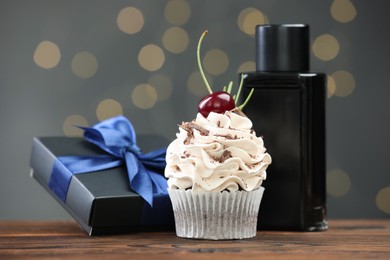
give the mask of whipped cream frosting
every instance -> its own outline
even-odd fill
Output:
[[[262,137],[257,137],[252,127],[252,122],[239,109],[235,109],[222,114],[211,112],[206,118],[198,112],[196,119],[191,122],[183,122],[179,127],[179,132],[176,139],[167,147],[165,176],[168,178],[168,187],[174,189],[187,189],[209,191],[220,191],[227,190],[231,191],[242,190],[251,191],[260,187],[262,183],[266,178],[266,170],[271,161],[271,157],[266,151]]]

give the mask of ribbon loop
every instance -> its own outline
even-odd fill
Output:
[[[96,145],[108,154],[100,156],[67,156],[59,157],[55,163],[50,177],[49,186],[57,195],[61,200],[65,202],[67,193],[72,175],[77,174],[84,173],[116,167],[125,163],[129,179],[131,189],[138,193],[138,194],[153,207],[153,194],[167,194],[167,182],[161,173],[166,165],[165,158],[166,148],[156,150],[146,154],[142,154],[141,150],[136,143],[136,135],[132,125],[124,116],[118,116],[103,121],[91,127],[80,127],[84,131],[84,136],[85,140]]]

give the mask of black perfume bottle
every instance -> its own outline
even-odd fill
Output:
[[[318,231],[327,229],[326,214],[326,133],[325,128],[326,74],[309,72],[309,26],[302,24],[289,24],[287,25],[257,25],[256,30],[256,72],[244,73],[244,99],[254,87],[253,96],[243,111],[252,119],[256,133],[264,138],[265,145],[273,160],[267,171],[267,179],[264,183],[265,191],[259,212],[258,229]]]

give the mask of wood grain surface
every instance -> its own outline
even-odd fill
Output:
[[[329,230],[322,232],[259,231],[254,239],[218,241],[200,240],[177,238],[174,232],[145,232],[122,235],[89,237],[75,222],[46,222],[4,221],[0,222],[0,259],[140,259],[246,259],[366,259],[390,259],[390,220],[329,220]]]

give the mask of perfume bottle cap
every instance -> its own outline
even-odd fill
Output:
[[[264,72],[303,72],[309,70],[309,26],[304,24],[282,24],[278,25],[274,24],[260,25],[256,26],[256,70]]]

